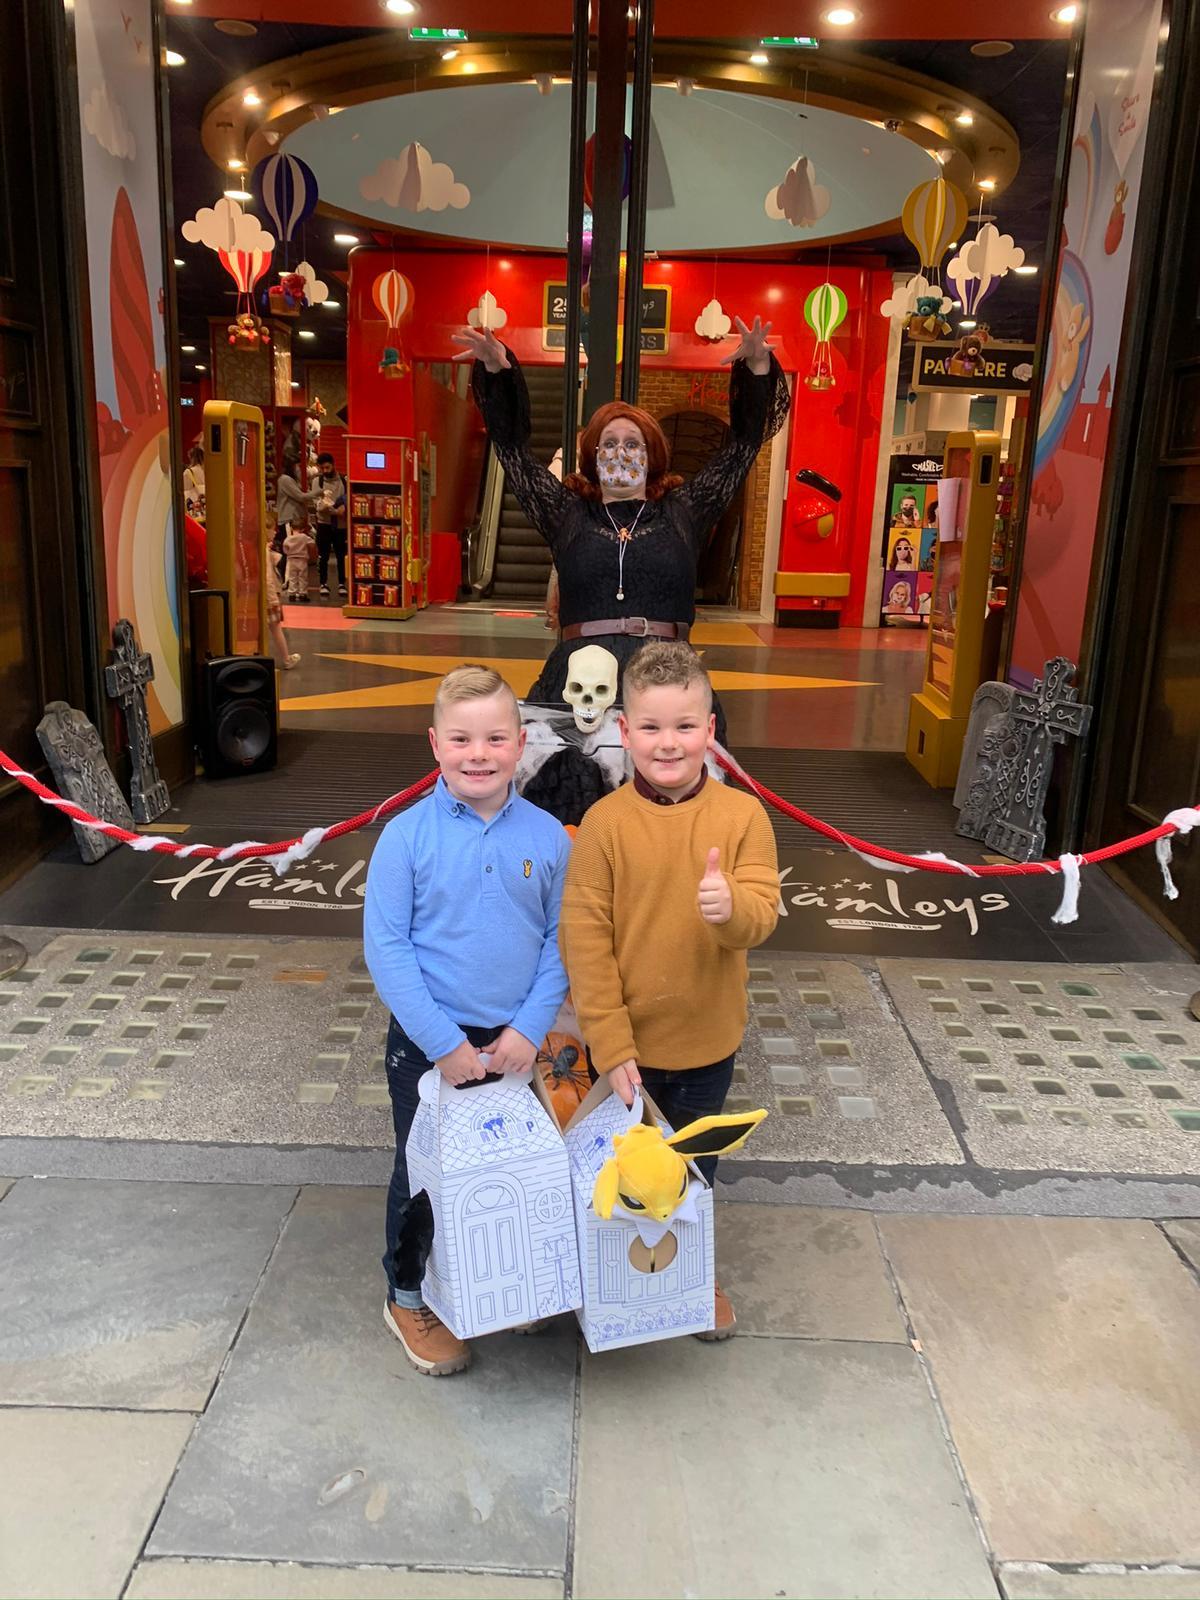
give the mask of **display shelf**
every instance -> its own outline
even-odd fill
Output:
[[[407,620],[424,604],[424,581],[427,564],[421,557],[415,514],[416,488],[415,454],[412,440],[352,437],[348,441],[347,478],[349,597],[342,609],[344,617]]]

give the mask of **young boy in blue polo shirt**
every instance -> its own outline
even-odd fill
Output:
[[[430,742],[441,773],[432,795],[395,818],[384,830],[369,866],[364,912],[364,952],[375,986],[391,1013],[385,1059],[396,1137],[395,1165],[387,1197],[385,1270],[390,1284],[384,1321],[418,1371],[439,1377],[467,1367],[471,1351],[423,1303],[419,1283],[398,1282],[394,1254],[410,1196],[405,1146],[418,1104],[418,1080],[433,1065],[453,1086],[480,1079],[488,1072],[528,1071],[568,989],[558,950],[558,921],[569,847],[568,835],[556,820],[515,793],[512,780],[525,739],[514,694],[495,670],[467,664],[445,675],[435,698]]]

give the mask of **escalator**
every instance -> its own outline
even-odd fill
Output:
[[[480,520],[471,540],[471,590],[477,595],[508,601],[543,602],[551,569],[550,551],[539,533],[526,521],[515,499],[504,484],[504,472],[491,452],[485,477]],[[548,466],[561,445],[563,426],[563,374],[561,368],[528,366],[522,369],[529,389],[531,421],[530,449],[538,461]]]

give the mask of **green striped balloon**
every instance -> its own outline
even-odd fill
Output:
[[[804,310],[805,319],[819,341],[827,341],[841,324],[848,312],[847,296],[839,289],[827,281],[810,292],[805,301]]]

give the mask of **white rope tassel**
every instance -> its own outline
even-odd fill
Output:
[[[288,850],[275,857],[269,858],[270,863],[277,875],[282,878],[290,868],[293,862],[305,859],[319,846],[329,832],[328,828],[316,827],[307,831],[300,840]]]
[[[1172,860],[1172,835],[1166,835],[1155,842],[1155,852],[1163,879],[1165,897],[1170,900],[1176,900],[1179,893],[1172,876],[1170,868]],[[1194,827],[1200,826],[1200,808],[1180,808],[1167,814],[1163,820],[1164,824],[1173,826],[1179,835],[1189,834]]]
[[[1078,904],[1081,884],[1080,867],[1081,856],[1065,854],[1058,859],[1063,879],[1063,890],[1060,905],[1051,917],[1052,923],[1060,925],[1075,923],[1078,919]]]
[[[932,851],[919,852],[920,859],[943,863],[954,868],[958,872],[964,875],[977,878],[979,875],[976,871],[965,864],[940,852]]]

